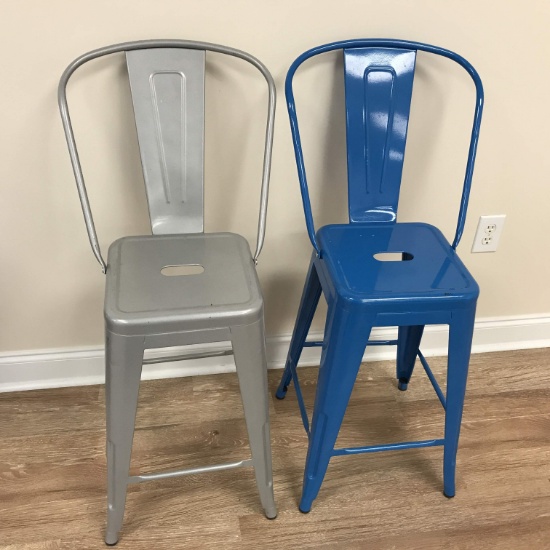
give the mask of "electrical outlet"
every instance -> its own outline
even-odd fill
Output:
[[[503,228],[503,226],[507,215],[494,215],[492,216],[482,216],[480,217],[472,248],[472,253],[485,252],[496,252]]]

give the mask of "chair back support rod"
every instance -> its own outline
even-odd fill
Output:
[[[356,39],[330,43],[306,51],[295,60],[288,71],[285,83],[285,91],[295,154],[307,229],[310,240],[319,257],[322,257],[322,251],[317,243],[305,168],[292,84],[294,74],[300,65],[308,59],[319,54],[340,49],[344,50],[358,48],[388,48],[410,50],[419,50],[445,57],[457,63],[467,71],[475,84],[476,94],[475,108],[463,187],[455,235],[452,245],[453,250],[458,246],[463,232],[466,216],[478,142],[484,99],[483,85],[477,72],[471,64],[463,57],[449,50],[417,42],[400,40],[380,39]]]
[[[181,40],[162,40],[158,39],[128,42],[97,49],[83,55],[74,60],[66,69],[61,78],[58,89],[58,101],[61,117],[82,209],[90,243],[94,254],[101,266],[103,273],[106,273],[107,265],[102,255],[95,227],[79,158],[66,97],[66,89],[68,81],[75,70],[87,62],[111,54],[150,48],[181,48],[211,51],[228,55],[242,59],[248,62],[258,69],[264,77],[268,86],[268,112],[266,128],[259,215],[256,246],[253,259],[256,264],[264,244],[269,185],[272,155],[276,93],[275,85],[271,75],[263,63],[246,52],[220,45],[205,42]]]

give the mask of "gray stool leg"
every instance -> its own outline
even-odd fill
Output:
[[[142,365],[144,346],[143,337],[127,337],[114,334],[106,331],[106,393],[107,441],[108,499],[107,528],[105,538],[106,544],[113,545],[117,543],[123,520],[132,447]]]
[[[235,360],[240,387],[256,479],[261,501],[266,517],[273,519],[278,515],[274,499],[269,418],[267,376],[267,363],[265,345],[263,319],[250,325],[231,327],[231,336]]]

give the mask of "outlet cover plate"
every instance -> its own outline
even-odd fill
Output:
[[[473,253],[492,252],[496,252],[506,217],[506,215],[492,215],[490,216],[480,216],[480,217],[471,252]]]

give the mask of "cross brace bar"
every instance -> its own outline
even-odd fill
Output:
[[[241,461],[230,463],[209,466],[180,470],[176,470],[158,473],[147,474],[136,476],[130,476],[128,479],[128,483],[139,483],[147,481],[167,479],[183,476],[231,469],[242,467],[251,466],[253,465],[253,459],[247,459]]]
[[[334,449],[331,456],[337,456],[353,454],[368,453],[387,451],[399,450],[413,448],[420,448],[444,445],[445,439],[433,439],[423,441],[407,442],[390,444],[350,448]]]

